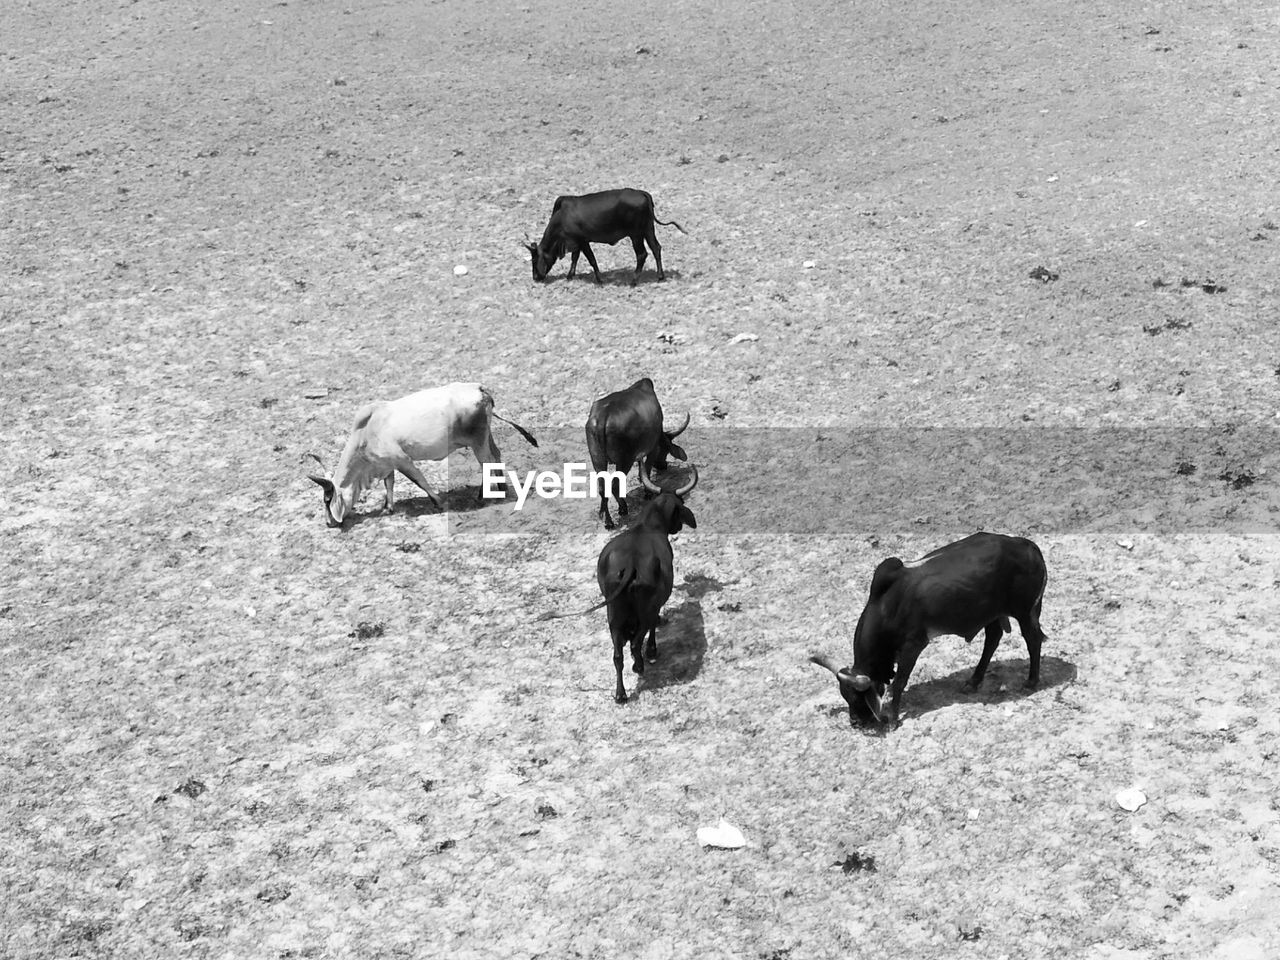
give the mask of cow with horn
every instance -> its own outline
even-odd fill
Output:
[[[674,442],[688,427],[690,420],[688,412],[679,428],[671,431],[664,429],[664,416],[651,379],[645,376],[627,388],[597,399],[591,406],[585,426],[586,441],[593,469],[602,474],[611,463],[624,477],[634,464],[642,460],[660,471],[667,469],[669,457],[687,461],[685,450]],[[600,499],[599,516],[603,518],[606,529],[613,529],[615,525],[608,506],[608,496],[612,494],[623,517],[628,513],[623,484],[619,481],[608,484],[601,480],[598,491]]]
[[[613,645],[616,676],[615,702],[622,704],[628,700],[623,680],[624,647],[630,646],[633,672],[643,675],[645,661],[654,662],[658,657],[656,632],[662,607],[669,598],[674,584],[673,553],[670,538],[686,527],[696,530],[696,519],[684,500],[698,484],[698,470],[691,466],[692,477],[685,485],[673,491],[664,491],[652,479],[647,464],[642,462],[639,476],[645,488],[654,495],[631,526],[604,545],[597,563],[597,583],[604,599],[592,607],[577,613],[542,615],[542,620],[586,614],[605,606]]]

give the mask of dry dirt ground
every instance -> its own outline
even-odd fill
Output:
[[[0,957],[740,958],[911,957],[1255,958],[1280,956],[1277,473],[1280,25],[1268,1],[1159,3],[722,1],[632,5],[457,0],[245,2],[8,0],[0,6],[0,296],[4,576],[0,615]],[[689,502],[701,524],[680,536],[660,663],[618,708],[603,615],[539,624],[539,613],[594,603],[594,561],[606,535],[587,502],[476,506],[479,469],[465,454],[429,474],[451,487],[447,519],[402,482],[403,511],[326,529],[306,454],[333,459],[358,405],[456,379],[485,382],[505,412],[544,437],[536,452],[498,424],[503,451],[517,469],[584,458],[580,431],[590,400],[649,374],[670,412],[693,414],[684,442],[704,478]],[[979,527],[1034,536],[1048,557],[1045,684],[1025,695],[1026,650],[1015,633],[979,694],[959,689],[979,650],[942,637],[920,658],[901,727],[882,736],[850,728],[833,678],[806,659],[815,650],[844,660],[872,568],[886,555],[914,556]],[[607,281],[533,283],[520,238],[540,232],[556,195],[626,185],[645,187],[688,234],[660,227],[669,281],[628,286],[628,245],[597,248]],[[743,850],[702,850],[694,832],[724,816],[747,836]],[[1114,800],[1132,786],[1149,798],[1135,813]]]

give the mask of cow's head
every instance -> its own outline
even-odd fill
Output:
[[[669,456],[682,461],[687,461],[687,455],[683,447],[674,442],[675,438],[685,431],[690,421],[690,416],[687,412],[685,419],[681,427],[673,431],[662,430],[656,447],[651,458],[654,467],[659,470],[667,469]]]
[[[330,479],[314,474],[308,474],[308,478],[322,487],[325,514],[327,525],[331,527],[341,526],[350,506],[350,502],[344,490],[337,487]],[[309,454],[324,470],[324,466],[319,457],[314,454]]]
[[[684,499],[693,489],[699,480],[696,466],[691,467],[692,479],[684,486],[670,492],[664,491],[655,483],[650,475],[647,463],[642,461],[640,465],[639,475],[645,488],[657,496],[648,506],[649,511],[661,514],[668,536],[678,533],[686,526],[696,530],[696,520],[690,509],[684,503]]]
[[[537,282],[544,281],[554,265],[564,254],[564,247],[563,242],[547,245],[544,237],[543,243],[536,244],[529,242],[526,237],[525,247],[531,253],[533,279]]]
[[[884,723],[885,719],[882,699],[886,684],[875,682],[865,673],[854,667],[839,668],[827,656],[816,654],[810,657],[810,661],[826,668],[836,675],[841,693],[849,707],[850,724]]]

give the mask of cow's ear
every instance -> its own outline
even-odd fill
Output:
[[[670,456],[683,462],[687,462],[688,458],[684,448],[674,442],[668,443]]]
[[[697,529],[696,519],[688,507],[681,505],[678,509],[678,515],[679,520],[692,529]]]

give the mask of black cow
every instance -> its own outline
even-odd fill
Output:
[[[574,277],[580,253],[585,255],[598,284],[603,282],[590,243],[615,244],[625,236],[631,239],[637,260],[632,286],[638,281],[646,257],[645,242],[655,255],[658,281],[665,280],[660,245],[656,237],[654,224],[672,225],[685,232],[678,223],[657,220],[652,197],[648,192],[632,189],[618,189],[577,196],[561,196],[556,199],[551,217],[538,244],[526,243],[532,258],[533,279],[543,281],[555,263],[568,252],[572,257],[567,277]]]
[[[624,476],[634,464],[642,460],[659,470],[667,469],[669,456],[686,462],[687,456],[683,448],[673,441],[688,427],[689,414],[679,429],[669,432],[663,429],[663,411],[655,393],[652,379],[645,377],[624,390],[612,393],[592,403],[585,426],[586,440],[593,468],[597,472],[602,472],[612,463]],[[615,525],[608,508],[608,494],[612,492],[622,516],[627,515],[627,504],[621,493],[621,484],[614,484],[611,492],[603,481],[599,484],[600,514],[604,519],[606,529],[613,529]]]
[[[632,526],[606,543],[600,554],[597,565],[597,581],[604,600],[580,613],[561,614],[547,613],[538,619],[545,620],[582,615],[607,605],[617,681],[614,701],[620,704],[628,701],[623,680],[624,646],[630,645],[634,673],[643,674],[645,658],[652,663],[657,660],[656,631],[662,607],[670,597],[674,581],[673,554],[669,538],[686,526],[696,530],[696,519],[683,500],[699,482],[696,467],[688,484],[672,492],[663,492],[651,479],[646,465],[642,464],[640,476],[647,489],[656,494]],[[641,642],[647,637],[641,658]]]
[[[814,655],[811,660],[836,673],[842,695],[849,705],[850,718],[884,722],[882,696],[886,685],[892,681],[891,719],[898,724],[901,697],[917,658],[935,636],[954,634],[970,640],[985,629],[983,653],[966,689],[978,688],[1004,632],[1011,632],[1009,617],[1017,619],[1031,659],[1026,688],[1038,686],[1043,634],[1039,620],[1042,598],[1047,579],[1045,563],[1039,547],[1028,539],[979,532],[906,564],[896,557],[881,561],[873,574],[868,600],[854,632],[854,666],[840,669],[826,656]]]
[[[629,643],[634,673],[643,674],[645,661],[657,661],[656,630],[661,610],[673,588],[673,554],[669,538],[686,526],[696,530],[696,519],[683,500],[699,482],[696,467],[692,468],[692,479],[684,486],[672,492],[663,492],[650,478],[646,464],[641,464],[640,476],[645,487],[655,495],[632,526],[608,542],[602,550],[597,565],[597,581],[608,608],[608,622],[613,643],[616,678],[615,702],[622,704],[628,700],[623,681],[623,647]],[[647,632],[647,638],[641,659],[641,642]]]

